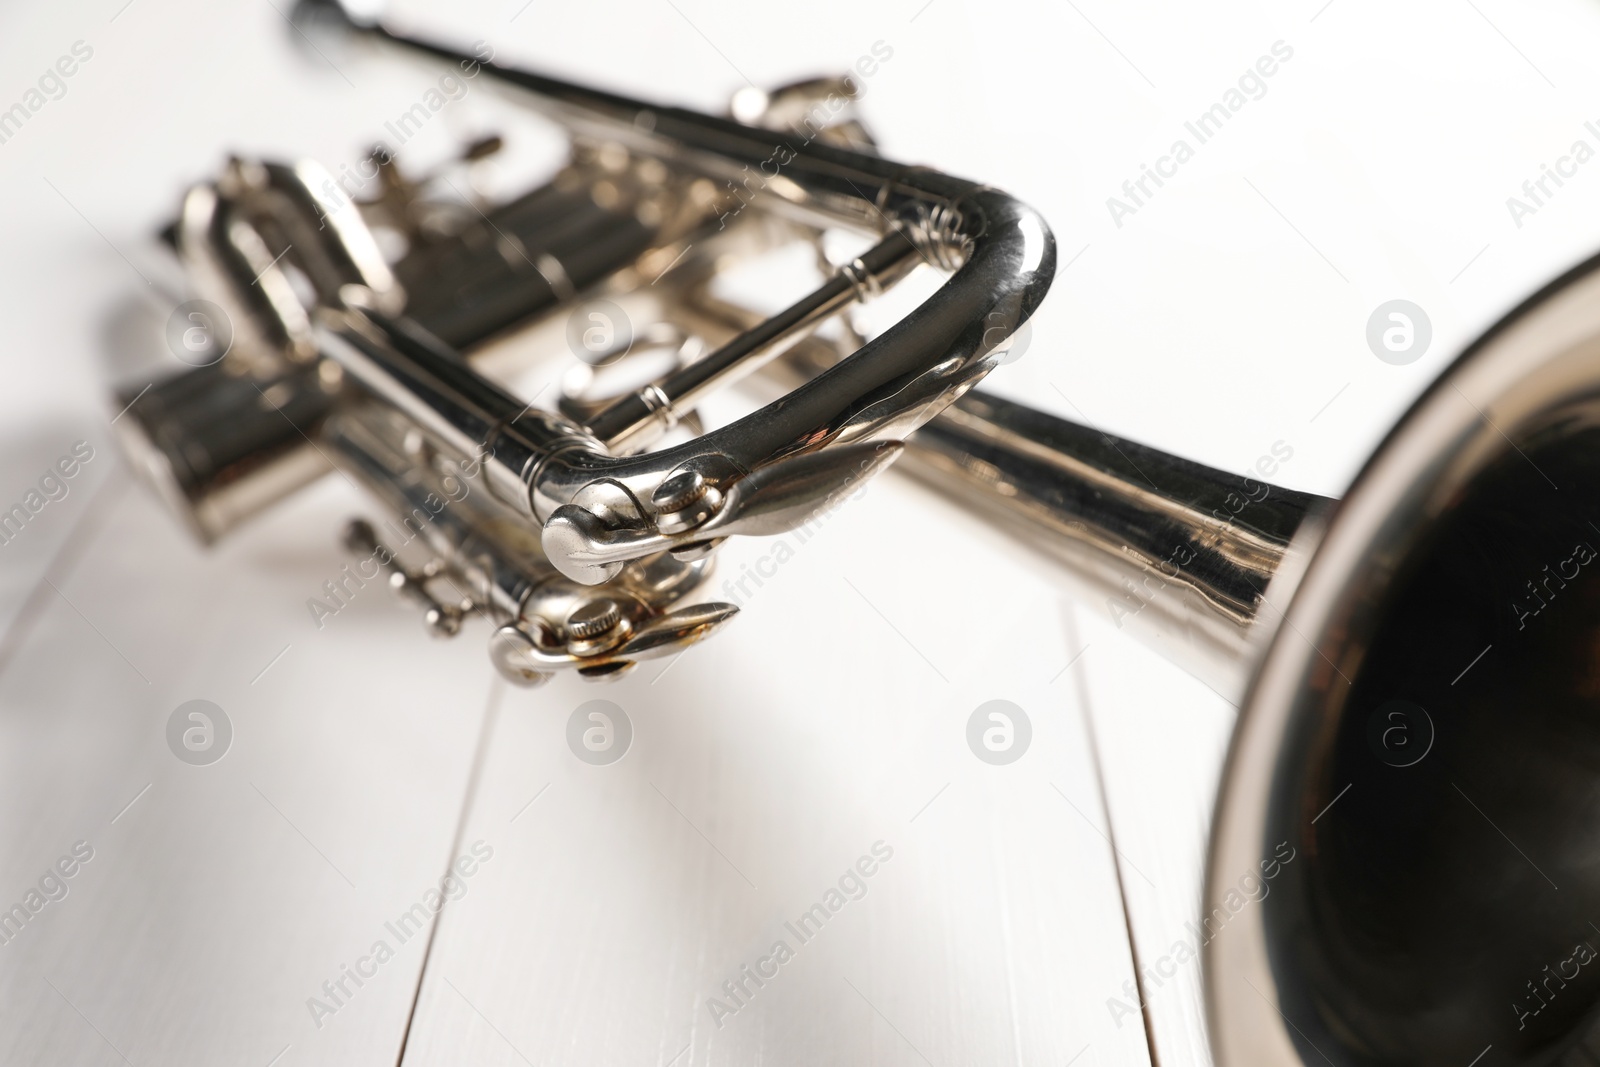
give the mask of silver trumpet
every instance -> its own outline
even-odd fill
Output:
[[[433,630],[450,634],[473,609],[493,615],[492,659],[509,679],[531,685],[568,666],[588,677],[615,677],[640,657],[664,655],[704,636],[734,613],[732,605],[673,606],[702,583],[715,545],[732,534],[777,535],[807,520],[899,455],[905,437],[992,369],[996,348],[1034,311],[1054,275],[1054,238],[1037,214],[1000,191],[922,168],[890,163],[850,139],[844,83],[818,82],[773,95],[766,112],[816,111],[817,123],[782,133],[680,109],[654,107],[403,37],[377,24],[355,24],[333,4],[303,6],[299,18],[446,64],[458,78],[490,78],[568,126],[574,139],[571,162],[547,184],[507,204],[441,203],[382,153],[367,163],[383,180],[384,195],[357,206],[318,165],[235,159],[218,181],[191,189],[168,236],[193,281],[229,328],[228,349],[214,363],[156,386],[133,406],[126,436],[141,465],[205,540],[334,465],[373,486],[410,526],[393,540],[424,534],[434,556],[420,566],[401,566],[370,524],[351,532],[370,578],[380,566],[422,603]],[[618,319],[659,319],[639,344],[659,351],[662,330],[675,330],[677,359],[665,375],[572,415],[537,408],[468,362],[463,353],[506,344],[506,334],[603,296],[594,346],[577,349],[598,366],[623,356],[635,339],[614,337]],[[950,275],[938,293],[899,324],[769,407],[698,437],[675,434],[711,392],[800,345],[851,305],[878,295],[924,263]],[[737,330],[707,320],[675,326],[661,299],[705,284],[717,258],[817,240],[829,229],[856,231],[870,242],[789,307]],[[407,251],[393,264],[379,249],[383,238]],[[494,150],[493,140],[469,148],[469,159]]]
[[[725,537],[792,530],[894,460],[1062,561],[1118,624],[1155,643],[1240,708],[1213,826],[1203,912],[1205,983],[1211,1041],[1222,1066],[1438,1064],[1578,1063],[1600,1010],[1600,833],[1600,586],[1584,580],[1600,539],[1600,284],[1592,261],[1540,292],[1460,357],[1407,414],[1338,503],[1195,464],[974,390],[1045,295],[1056,263],[1052,234],[1035,212],[995,189],[884,160],[852,110],[849,79],[820,79],[735,99],[736,120],[656,106],[495,64],[312,4],[299,18],[498,82],[571,130],[571,159],[547,184],[499,204],[459,194],[448,173],[407,177],[382,150],[363,164],[381,191],[356,202],[316,164],[233,160],[218,180],[192,188],[167,236],[210,311],[196,367],[135,396],[121,428],[141,470],[205,541],[334,468],[369,487],[393,514],[383,527],[358,520],[345,533],[363,577],[385,570],[438,634],[454,634],[473,612],[492,620],[491,659],[508,679],[534,685],[564,668],[602,679],[709,635],[735,611],[730,605],[693,602]],[[816,255],[821,284],[774,315],[734,303],[712,286],[722,261],[798,244]],[[864,340],[850,311],[922,266],[948,277],[934,295],[881,335]],[[792,388],[766,407],[697,436],[711,391],[756,371],[755,383]],[[550,408],[512,387],[531,357],[570,348],[581,357]],[[1268,898],[1235,914],[1227,891],[1288,841],[1302,858],[1284,866]],[[498,148],[493,137],[468,147],[461,168]]]

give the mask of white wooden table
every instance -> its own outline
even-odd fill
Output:
[[[228,148],[349,160],[420,91],[419,76],[353,56],[296,52],[274,6],[112,0],[21,9],[0,18],[0,106],[81,40],[94,54],[0,149],[0,305],[7,389],[0,391],[0,508],[10,508],[80,439],[96,456],[0,553],[0,908],[22,903],[78,841],[93,852],[0,950],[0,1063],[429,1064],[1206,1063],[1197,966],[1163,967],[1197,905],[1206,823],[1233,710],[1222,699],[1125,641],[1101,606],[1067,601],[1048,567],[984,524],[891,474],[837,514],[751,595],[729,633],[609,688],[563,680],[531,693],[494,682],[478,631],[430,643],[411,610],[373,587],[318,630],[304,604],[340,566],[339,524],[370,505],[332,478],[207,553],[192,547],[116,458],[105,394],[134,370],[121,340],[169,302],[150,238],[185,182],[212,172]],[[1004,185],[1040,207],[1056,228],[1063,266],[1025,357],[992,380],[1006,394],[1242,472],[1278,439],[1293,444],[1290,485],[1335,495],[1391,419],[1463,342],[1517,298],[1600,241],[1600,176],[1584,175],[1519,229],[1503,199],[1582,131],[1596,13],[1562,4],[1392,11],[1354,0],[1265,12],[1243,1],[1214,7],[831,2],[791,11],[705,2],[552,8],[506,1],[413,12],[430,27],[610,87],[715,109],[743,75],[766,85],[849,64],[880,41],[892,48],[865,101],[890,153]],[[1116,227],[1104,203],[1279,39],[1296,57],[1160,197]],[[1379,363],[1360,340],[1371,308],[1402,294],[1433,315],[1433,351],[1405,369]],[[566,742],[568,717],[592,698],[622,706],[635,731],[626,757],[605,767],[580,762]],[[966,745],[967,717],[995,698],[1026,709],[1034,739],[1015,764],[986,765]],[[223,707],[234,735],[221,761],[196,767],[168,749],[168,716],[194,698]],[[506,106],[483,95],[463,100],[407,148],[421,164],[470,131],[502,125]],[[1136,963],[1159,971],[1143,1016],[1126,1012]],[[773,551],[752,541],[727,547],[725,575]],[[803,939],[788,927],[820,903],[828,919]]]

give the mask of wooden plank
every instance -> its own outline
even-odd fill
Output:
[[[1117,1028],[1105,1013],[1102,994],[1131,976],[1128,943],[1081,704],[1060,670],[1067,661],[1057,598],[989,530],[913,485],[881,479],[802,544],[794,537],[727,545],[723,574],[766,573],[736,624],[716,641],[605,689],[563,679],[542,690],[512,693],[502,706],[459,849],[493,848],[445,912],[430,959],[405,1064],[523,1063],[555,1056],[591,1063],[722,1064],[847,1062],[1148,1064],[1141,1028]],[[967,745],[967,721],[980,703],[1010,699],[1027,712],[1034,734],[1024,757],[1004,767],[981,762]],[[607,767],[580,762],[567,742],[568,718],[594,698],[622,706],[635,729],[631,751]],[[818,928],[793,926],[862,859],[875,873]],[[913,549],[872,551],[875,530],[926,529],[927,542]],[[762,964],[781,940],[793,959]],[[743,966],[775,972],[758,988]],[[935,561],[945,580],[926,581]]]
[[[1158,1060],[1165,1064],[1210,1065],[1197,952],[1205,933],[1197,930],[1208,836],[1217,785],[1236,710],[1217,694],[1118,631],[1096,605],[1083,604],[1073,609],[1083,654],[1074,672],[1092,716],[1141,979],[1135,989],[1108,987],[1099,992],[1100,1010],[1126,1028],[1141,1024],[1133,1010],[1143,1004]]]
[[[109,1047],[133,1063],[267,1062],[288,1047],[285,1064],[391,1064],[395,1059],[423,958],[420,945],[401,952],[318,1027],[306,1005],[438,879],[454,831],[488,694],[489,670],[478,643],[429,644],[413,612],[373,585],[318,632],[303,603],[343,562],[332,535],[355,498],[334,481],[211,554],[193,549],[147,493],[120,495],[75,567],[57,575],[0,678],[0,907],[27,903],[30,890],[67,894],[42,906],[0,950],[0,1062],[117,1062]],[[184,763],[168,745],[168,719],[180,704],[198,697],[215,702],[231,721],[234,736],[224,757],[208,766]],[[58,882],[49,872],[77,843],[93,857]]]

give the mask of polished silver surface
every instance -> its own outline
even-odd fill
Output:
[[[731,615],[731,604],[665,611],[667,594],[687,594],[724,538],[783,534],[815,519],[896,458],[1073,565],[1117,623],[1152,639],[1229,698],[1247,695],[1219,808],[1201,923],[1216,1057],[1224,1064],[1462,1063],[1495,1047],[1518,1063],[1547,1063],[1585,1044],[1596,994],[1572,992],[1550,1013],[1539,996],[1507,1021],[1502,993],[1583,935],[1584,909],[1595,895],[1587,842],[1594,799],[1589,600],[1561,598],[1566,623],[1517,638],[1594,555],[1579,524],[1592,526],[1597,327],[1589,276],[1570,278],[1468,355],[1410,413],[1342,505],[1213,470],[971,390],[1040,299],[1054,265],[1050,235],[1035,216],[995,191],[882,161],[851,125],[795,151],[746,217],[725,228],[730,202],[696,197],[696,181],[734,178],[778,149],[761,127],[813,90],[793,88],[741,103],[746,126],[484,65],[574,127],[620,151],[620,169],[651,161],[680,183],[665,224],[596,273],[618,298],[661,279],[637,268],[647,254],[688,256],[690,232],[707,244],[664,292],[684,302],[667,331],[675,362],[661,377],[611,398],[542,411],[473,367],[463,352],[514,325],[505,315],[446,341],[397,301],[450,275],[397,264],[393,281],[365,268],[363,231],[353,221],[333,236],[349,250],[309,308],[291,301],[292,280],[262,287],[258,345],[277,348],[289,368],[315,360],[317,389],[334,397],[316,432],[377,489],[415,507],[428,447],[481,464],[485,497],[432,531],[436,561],[390,569],[442,633],[479,608],[494,614],[493,660],[506,678],[535,683],[559,665],[610,678],[639,656],[685,646]],[[735,246],[770,247],[785,239],[816,243],[823,281],[774,316],[720,314],[702,291],[705,264]],[[650,453],[632,453],[697,418],[711,385],[783,362],[806,366],[806,381],[780,402]],[[937,295],[865,344],[850,321],[823,337],[822,321],[921,264],[951,274]],[[564,260],[542,254],[525,258],[547,288],[546,311],[580,295]],[[828,263],[819,236],[839,227],[882,239],[859,257]],[[474,59],[365,24],[356,31],[460,64]],[[203,193],[186,205],[194,240],[221,246]],[[1390,749],[1391,715],[1428,734],[1419,756]],[[226,243],[252,270],[274,246],[228,228]],[[1243,879],[1279,878],[1257,908],[1234,908]],[[454,603],[426,588],[446,571],[471,590]],[[335,390],[350,389],[384,413],[375,425]],[[1506,663],[1487,662],[1467,689],[1456,685],[1498,644]],[[1494,831],[1517,853],[1484,861]],[[381,544],[357,527],[356,545],[378,555]],[[546,222],[513,229],[522,247]],[[519,533],[513,541],[487,533],[502,521]]]
[[[1290,839],[1307,854],[1269,899],[1206,948],[1211,1029],[1221,1063],[1300,1064],[1328,1056],[1347,1062],[1443,1064],[1473,1059],[1492,1045],[1501,1063],[1587,1063],[1597,1046],[1594,984],[1565,969],[1577,945],[1593,945],[1595,768],[1594,594],[1575,581],[1595,543],[1595,436],[1600,413],[1600,278],[1593,259],[1531,299],[1458,360],[1391,434],[1335,513],[1299,580],[1284,589],[1285,618],[1244,703],[1218,806],[1208,876],[1210,900],[1260,858],[1263,844]],[[1426,720],[1431,746],[1394,760],[1372,743],[1373,723],[1396,698],[1425,710],[1409,724],[1417,745]]]
[[[1040,217],[998,190],[882,159],[857,139],[797,128],[786,135],[682,109],[657,107],[504,66],[350,18],[338,5],[309,3],[296,12],[308,29],[340,31],[499,80],[574,130],[573,160],[553,183],[476,220],[456,206],[457,223],[431,235],[420,188],[380,158],[390,195],[357,206],[318,168],[235,159],[219,181],[191,190],[172,238],[193,282],[243,325],[232,349],[149,397],[133,396],[127,436],[140,465],[192,526],[208,540],[321,471],[305,450],[355,397],[379,397],[457,460],[481,469],[484,492],[541,537],[542,552],[565,578],[591,587],[618,580],[630,563],[670,552],[684,560],[704,558],[729,535],[774,535],[808,522],[899,456],[902,439],[993,368],[992,352],[1033,312],[1054,274],[1054,242]],[[789,307],[628,396],[613,398],[581,422],[535,406],[475,369],[461,352],[595,291],[620,298],[653,282],[638,267],[691,237],[711,251],[819,241],[821,225],[855,230],[878,240]],[[852,303],[874,298],[922,263],[950,274],[937,296],[778,403],[688,440],[637,453],[691,415],[712,389],[779,357]],[[538,614],[525,613],[495,638],[493,659],[516,681],[532,675],[507,666],[506,650],[550,651]],[[544,666],[576,666],[592,677],[612,677],[622,654],[587,643]],[[671,625],[617,643],[626,652],[662,654],[690,639]],[[377,226],[408,234],[416,248],[392,268],[377,255]],[[416,592],[437,630],[452,632],[455,611]],[[445,302],[431,294],[462,284],[461,277],[489,279]],[[757,189],[731,180],[753,168],[767,176]],[[542,283],[530,301],[519,257]],[[799,90],[773,97],[780,108],[811,97]],[[484,272],[498,258],[513,264],[508,277]],[[497,148],[487,140],[465,150],[469,159]]]
[[[1054,271],[1054,241],[1040,217],[1000,191],[812,139],[796,147],[767,131],[683,109],[658,107],[524,71],[482,63],[482,71],[529,93],[529,99],[585,136],[612,140],[628,150],[731,184],[752,169],[772,165],[778,176],[764,183],[756,199],[763,208],[788,217],[851,226],[890,237],[833,282],[780,317],[772,332],[712,358],[710,377],[814,323],[815,316],[838,306],[848,293],[872,292],[904,270],[910,245],[925,261],[954,272],[938,296],[773,410],[757,413],[681,445],[632,457],[612,457],[596,446],[557,447],[523,473],[533,515],[546,525],[546,549],[558,568],[578,581],[597,583],[615,575],[622,559],[697,543],[712,515],[669,534],[659,529],[649,501],[660,483],[685,469],[696,469],[727,495],[717,518],[736,523],[740,509],[761,507],[760,492],[729,493],[741,481],[764,472],[766,490],[792,496],[799,481],[812,488],[818,504],[849,485],[847,473],[824,485],[812,463],[786,478],[784,468],[829,445],[903,437],[993,368],[988,355],[1028,318],[1046,291]],[[475,57],[392,31],[380,23],[351,22],[352,29],[457,65],[479,63]],[[619,487],[631,498],[637,514],[622,524],[585,506],[578,498],[596,485]],[[602,421],[610,435],[622,434],[649,413],[623,411],[616,427]],[[740,212],[745,201],[736,195],[716,216]],[[315,5],[342,18],[342,8]]]
[[[996,398],[972,392],[908,441],[908,458],[931,482],[1068,563],[1105,599],[1108,617],[1184,665],[1243,707],[1218,799],[1196,946],[1206,959],[1208,1022],[1220,1065],[1457,1064],[1499,1049],[1502,1063],[1582,1063],[1600,1047],[1600,988],[1581,981],[1580,966],[1595,958],[1590,912],[1600,893],[1593,871],[1600,690],[1593,680],[1598,601],[1576,581],[1596,555],[1600,515],[1600,278],[1593,260],[1537,295],[1459,359],[1408,414],[1339,504],[1196,465]]]
[[[1264,635],[1276,628],[1279,620],[1265,600],[1266,590],[1300,528],[1332,502],[1221,471],[1090,429],[978,390],[968,394],[912,438],[903,465],[940,490],[958,496],[1063,563],[1084,582],[1083,594],[1102,606],[1111,620],[1224,693],[1241,693]]]
[[[1580,971],[1593,958],[1594,845],[1600,692],[1594,681],[1600,602],[1579,580],[1600,539],[1600,262],[1590,261],[1531,299],[1462,356],[1412,409],[1338,504],[1204,468],[992,397],[972,393],[907,443],[933,483],[1042,545],[1109,591],[1109,618],[1158,606],[1160,623],[1136,632],[1243,703],[1213,822],[1205,895],[1193,938],[1205,961],[1209,1029],[1220,1065],[1458,1064],[1497,1050],[1501,1062],[1582,1064],[1600,1048],[1599,991]],[[1216,671],[1218,655],[1235,661],[1233,676]]]
[[[615,680],[641,660],[671,655],[708,636],[738,611],[732,604],[714,603],[679,609],[676,601],[697,591],[711,570],[712,560],[679,561],[664,553],[630,562],[600,597],[556,572],[519,516],[490,497],[481,474],[476,478],[427,441],[417,442],[414,424],[382,404],[354,405],[332,417],[325,437],[343,467],[357,477],[400,518],[386,523],[398,544],[422,537],[431,556],[421,567],[406,567],[368,522],[353,522],[345,543],[358,558],[357,581],[373,579],[380,568],[390,572],[390,586],[421,601],[427,626],[442,636],[454,636],[465,614],[479,613],[494,629],[490,658],[505,678],[521,686],[544,684],[561,668],[575,668],[585,677]],[[430,588],[436,584],[455,597],[437,600]]]
[[[1600,747],[1591,728],[1600,707],[1592,656],[1600,621],[1593,592],[1578,582],[1600,542],[1600,469],[1593,460],[1600,424],[1600,288],[1593,259],[1531,298],[1464,354],[1409,412],[1340,503],[1206,467],[974,390],[909,438],[902,466],[1065,564],[1104,616],[1181,664],[1242,710],[1221,785],[1200,912],[1185,944],[1205,958],[1207,1017],[1220,1065],[1470,1063],[1494,1050],[1506,1064],[1588,1063],[1600,1048],[1600,991],[1580,971],[1594,957],[1594,816]],[[814,345],[795,353],[801,374],[830,358]],[[1144,971],[1141,1004],[1162,975]]]

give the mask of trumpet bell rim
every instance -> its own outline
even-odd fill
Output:
[[[1353,804],[1334,752],[1372,711],[1349,697],[1370,661],[1386,608],[1429,550],[1431,536],[1483,492],[1495,463],[1516,456],[1535,434],[1590,432],[1600,419],[1572,417],[1574,411],[1600,408],[1600,256],[1573,269],[1519,306],[1458,357],[1391,431],[1321,528],[1304,531],[1267,597],[1283,617],[1266,646],[1241,707],[1217,796],[1202,905],[1209,909],[1237,890],[1242,873],[1262,871],[1283,837],[1305,868],[1339,853],[1338,803]],[[1202,950],[1207,1022],[1218,1067],[1292,1067],[1314,1063],[1433,1063],[1440,1050],[1397,1052],[1395,1042],[1414,1040],[1428,1011],[1445,1011],[1419,991],[1417,1003],[1392,1007],[1413,1025],[1408,1038],[1347,1006],[1365,994],[1326,988],[1329,971],[1306,947],[1330,935],[1315,907],[1294,894],[1314,892],[1289,877],[1206,935]],[[1462,1034],[1466,1062],[1492,1039],[1501,1052],[1527,1057],[1516,1062],[1546,1062],[1517,1041],[1496,1036],[1517,1018],[1499,1005],[1481,1034]],[[1521,979],[1539,977],[1537,970],[1506,977],[1505,1001],[1528,996]],[[1415,945],[1363,945],[1370,956],[1391,950],[1399,960]],[[1579,820],[1579,813],[1552,811],[1548,819]],[[1457,906],[1449,899],[1431,902],[1436,909]],[[1476,648],[1460,655],[1465,668]]]

